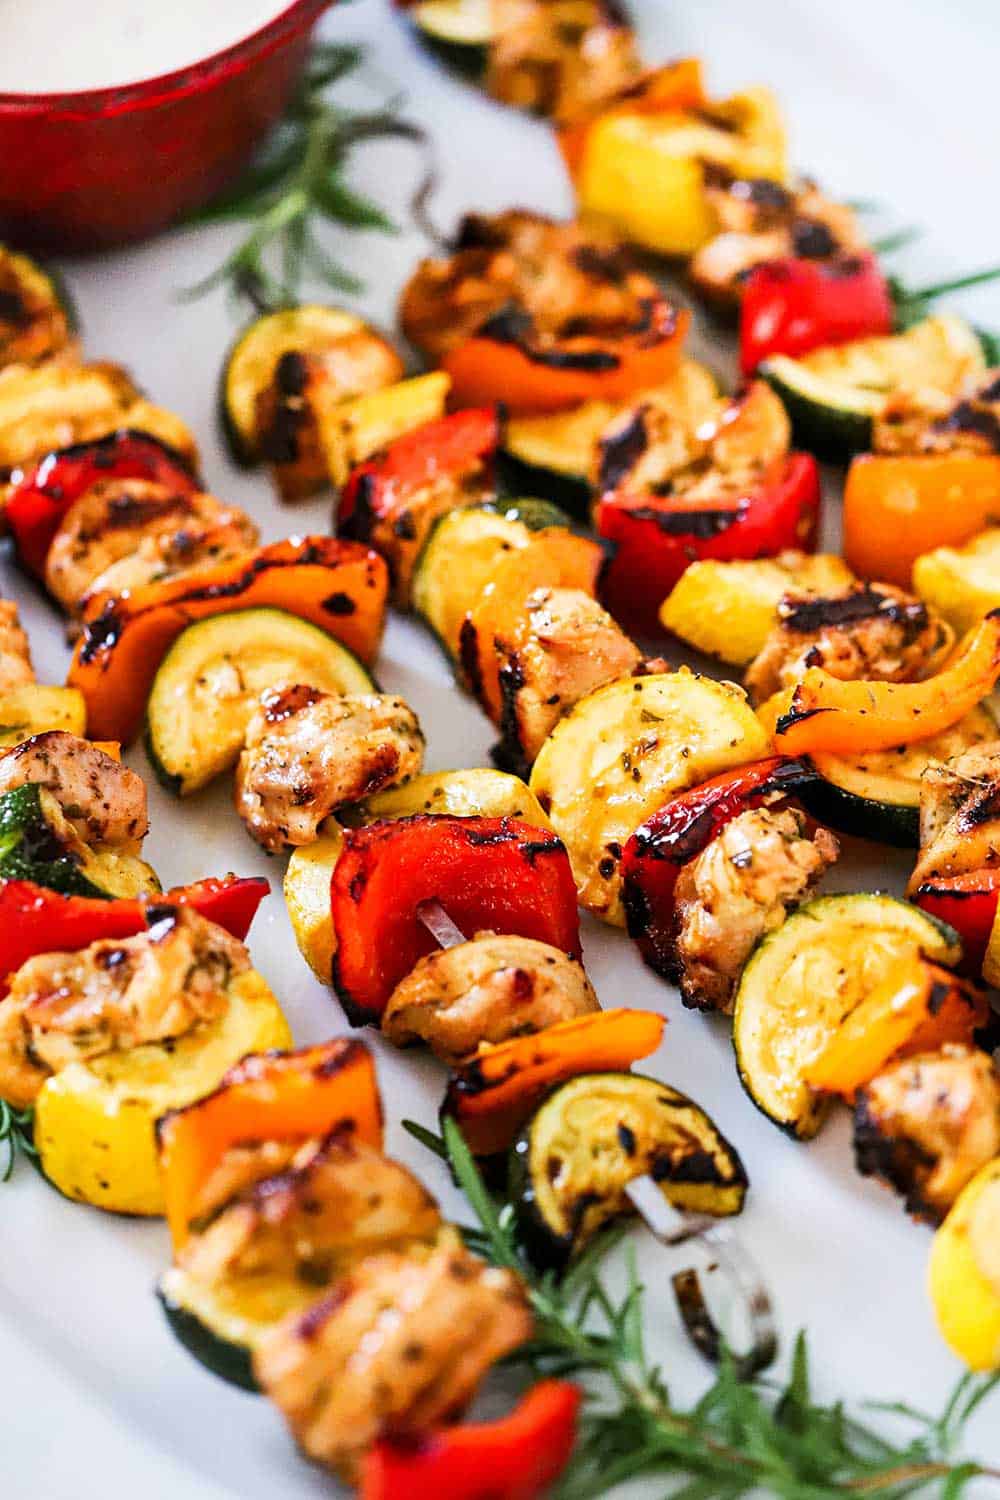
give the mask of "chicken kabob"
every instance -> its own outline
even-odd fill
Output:
[[[67,1196],[111,1211],[150,1215],[164,1212],[151,1127],[165,1106],[199,1096],[248,1050],[288,1044],[289,1030],[276,999],[253,966],[242,940],[268,887],[265,880],[209,879],[165,892],[140,853],[148,824],[145,785],[102,747],[63,730],[33,735],[0,755],[0,976],[0,1096],[9,1147],[17,1136],[36,1157],[45,1176]]]
[[[318,862],[315,851],[296,851],[286,878],[286,895],[297,935],[313,965],[321,958],[351,1022],[374,1024],[397,1046],[422,1042],[454,1070],[443,1110],[458,1121],[470,1149],[520,1205],[526,1242],[538,1264],[564,1269],[604,1223],[638,1207],[659,1236],[674,1244],[702,1233],[705,1219],[688,1222],[670,1216],[663,1202],[717,1216],[740,1211],[747,1181],[740,1160],[704,1113],[675,1089],[622,1070],[658,1045],[664,1021],[646,1011],[601,1011],[579,961],[579,932],[573,878],[565,850],[538,811],[534,825],[520,818],[476,816],[468,802],[464,816],[430,813],[377,819],[343,831],[329,855]],[[767,1300],[733,1246],[712,1250],[745,1295],[751,1340],[745,1366],[758,1368],[774,1355]],[[686,1272],[682,1305],[691,1333],[716,1357],[722,1344],[694,1274]],[[458,778],[467,797],[476,788],[481,798],[512,778],[485,771],[444,774],[430,791],[430,805],[459,801]],[[413,787],[372,799],[371,810],[394,802],[402,814]],[[310,902],[327,911],[326,942],[318,943],[320,919],[303,920]],[[474,936],[467,941],[451,918],[456,912]],[[565,1168],[553,1173],[556,1152]],[[625,1190],[635,1181],[635,1203]]]
[[[304,1456],[329,1468],[372,1500],[416,1500],[487,1466],[498,1493],[539,1497],[561,1471],[574,1444],[579,1390],[567,1381],[545,1381],[531,1389],[509,1416],[493,1423],[456,1425],[492,1365],[531,1339],[533,1320],[526,1290],[516,1271],[491,1267],[464,1247],[459,1233],[443,1220],[435,1200],[406,1168],[383,1154],[382,1111],[371,1053],[357,1040],[335,1040],[318,1046],[246,1057],[206,1096],[159,1119],[157,1135],[175,1262],[160,1280],[159,1295],[172,1329],[206,1367],[245,1389],[264,1391],[283,1414]]]

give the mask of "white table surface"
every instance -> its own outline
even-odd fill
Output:
[[[109,1218],[63,1201],[24,1166],[0,1194],[0,1485],[8,1500],[270,1500],[335,1494],[333,1482],[298,1459],[274,1410],[208,1376],[173,1342],[150,1292],[168,1249],[164,1227]],[[835,7],[767,0],[748,7],[721,0],[647,0],[636,7],[649,60],[696,51],[707,59],[709,86],[722,92],[756,80],[774,85],[788,113],[794,160],[843,194],[892,205],[886,227],[916,222],[926,233],[904,262],[920,282],[1000,258],[1000,200],[996,192],[996,97],[1000,75],[1000,26],[995,0],[842,1]],[[786,1339],[803,1323],[810,1327],[820,1392],[938,1403],[959,1372],[934,1331],[923,1287],[929,1234],[907,1222],[895,1198],[854,1175],[846,1115],[807,1148],[785,1138],[756,1112],[737,1084],[725,1027],[682,1010],[675,994],[642,968],[625,937],[585,924],[586,959],[605,1004],[645,1004],[670,1016],[665,1042],[651,1068],[707,1106],[744,1155],[753,1186],[740,1232],[768,1269]],[[66,267],[83,314],[87,353],[128,363],[156,400],[179,410],[199,435],[211,487],[254,510],[266,539],[328,525],[326,500],[282,511],[263,477],[238,474],[226,461],[213,424],[215,385],[222,355],[236,325],[222,295],[184,306],[173,295],[218,262],[231,237],[215,230],[168,237],[142,249]],[[493,106],[418,53],[385,0],[363,0],[327,18],[325,35],[369,41],[380,71],[408,92],[411,115],[431,127],[439,143],[444,179],[432,209],[445,227],[465,208],[496,210],[517,202],[561,214],[572,206],[555,148],[544,126]],[[429,731],[428,769],[487,762],[490,728],[456,690],[435,646],[415,627],[393,620],[379,668],[384,686],[407,694]],[[152,831],[146,848],[166,884],[226,870],[268,873],[277,888],[282,870],[245,839],[222,786],[180,807],[151,783]],[[299,1042],[346,1031],[340,1008],[304,968],[277,889],[258,917],[251,943],[256,962],[284,1001]],[[442,1170],[398,1130],[403,1114],[433,1123],[441,1075],[427,1059],[396,1056],[375,1040],[393,1150],[421,1170],[448,1210],[459,1206]],[[369,283],[357,308],[391,325],[396,294],[423,245],[416,231],[353,238],[337,249]],[[642,1241],[639,1263],[648,1281],[651,1338],[680,1394],[695,1394],[705,1370],[682,1343],[659,1250]],[[40,676],[60,681],[68,658],[57,619],[4,560],[0,590],[21,600]],[[357,181],[402,217],[417,168],[407,147],[378,146],[360,160]],[[889,851],[856,845],[827,887],[900,886],[907,860]],[[1000,1404],[995,1399],[970,1431],[979,1457],[1000,1461]],[[1000,299],[993,290],[963,304],[979,321],[1000,329]],[[128,760],[147,773],[142,750]]]

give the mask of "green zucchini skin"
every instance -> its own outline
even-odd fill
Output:
[[[756,372],[770,384],[783,403],[791,420],[795,445],[831,462],[846,463],[854,454],[871,451],[873,424],[871,416],[846,410],[810,399],[788,383],[764,361]]]
[[[625,1162],[639,1150],[645,1171],[661,1182],[666,1197],[668,1184],[673,1183],[679,1206],[725,1218],[742,1211],[749,1182],[739,1154],[706,1113],[687,1096],[649,1076],[630,1072],[580,1074],[551,1091],[536,1110],[508,1152],[508,1197],[516,1206],[519,1229],[530,1260],[539,1270],[563,1271],[596,1233],[593,1225],[588,1229],[586,1215],[601,1196],[585,1190],[575,1203],[562,1206],[568,1229],[548,1218],[531,1161],[534,1135],[542,1131],[540,1151],[546,1150],[546,1127],[564,1106],[585,1110],[588,1091],[607,1098],[608,1087],[633,1096],[633,1112],[626,1117],[639,1128],[645,1113],[652,1116],[654,1130],[635,1136],[623,1117],[618,1122],[616,1147]],[[605,1218],[596,1229],[598,1233],[616,1218],[633,1216],[627,1200],[621,1212]],[[593,1142],[581,1131],[581,1149],[586,1153]],[[705,1194],[695,1203],[683,1201],[685,1193]],[[636,1174],[625,1168],[620,1176],[623,1183]],[[558,1200],[554,1182],[542,1185]],[[651,1135],[657,1149],[649,1152]],[[600,1141],[605,1152],[610,1142]]]
[[[526,462],[502,450],[498,458],[498,479],[504,493],[514,495],[539,495],[561,508],[574,518],[583,521],[587,520],[593,494],[591,486],[585,477],[563,473]]]
[[[479,84],[484,80],[487,68],[488,48],[477,44],[462,44],[433,35],[416,24],[414,28],[423,46],[444,66],[468,82]]]
[[[519,490],[516,494],[485,503],[479,508],[494,512],[512,521],[519,521],[531,531],[558,528],[573,530],[579,529],[563,508],[549,498],[537,498],[532,491]]]
[[[804,807],[819,822],[844,834],[896,848],[907,849],[919,847],[919,808],[882,802],[862,797],[837,786],[818,774],[815,779],[808,782],[797,794]]]
[[[110,900],[110,893],[100,888],[84,876],[77,861],[68,854],[47,820],[41,801],[41,789],[37,783],[28,783],[0,795],[0,878],[30,881],[64,895],[76,895]]]
[[[249,1393],[259,1394],[259,1387],[253,1373],[251,1351],[245,1346],[220,1337],[196,1315],[172,1297],[160,1284],[155,1292],[172,1332],[182,1346],[209,1371],[229,1384]]]

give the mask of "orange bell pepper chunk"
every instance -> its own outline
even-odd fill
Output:
[[[926,681],[914,683],[889,683],[870,681],[841,681],[820,668],[809,668],[792,696],[789,711],[778,718],[774,734],[775,748],[789,757],[820,750],[846,754],[897,747],[929,739],[958,722],[988,695],[1000,677],[1000,609],[991,612],[966,638],[949,666]]]
[[[321,627],[369,663],[377,651],[384,623],[388,581],[385,560],[360,543],[320,536],[285,540],[195,574],[139,588],[119,596],[97,598],[89,612],[68,674],[68,685],[78,687],[86,701],[90,736],[129,744],[140,729],[153,678],[169,647],[188,624],[210,615],[261,606],[280,608]]]
[[[885,978],[848,1014],[806,1076],[810,1087],[851,1098],[859,1088],[868,1083],[894,1058],[934,1050],[948,1043],[970,1043],[974,1032],[988,1020],[989,1008],[983,993],[946,970],[921,958],[915,951],[895,964]]]
[[[658,1048],[666,1021],[664,1017],[646,1011],[620,1008],[591,1014],[553,1025],[543,1031],[484,1048],[457,1068],[446,1094],[444,1112],[455,1118],[472,1153],[483,1157],[507,1149],[543,1095],[556,1085],[582,1073],[625,1069]]]
[[[645,115],[667,113],[686,113],[704,107],[708,101],[704,86],[701,61],[695,58],[683,58],[670,63],[647,74],[617,102],[600,111],[591,119],[569,125],[558,132],[558,145],[571,178],[575,178],[581,167],[589,130],[594,119],[615,115]]]
[[[554,412],[593,400],[619,401],[667,382],[677,369],[690,321],[688,309],[677,309],[664,298],[656,301],[650,311],[649,325],[638,332],[612,336],[588,335],[562,341],[558,359],[538,354],[525,347],[481,333],[462,341],[445,356],[441,367],[451,378],[451,403],[456,407],[502,404],[514,416]]]
[[[287,1052],[250,1055],[227,1072],[214,1092],[181,1109],[170,1111],[157,1122],[157,1141],[165,1194],[166,1212],[175,1251],[187,1241],[200,1190],[231,1147],[247,1142],[303,1140],[325,1135],[340,1125],[349,1124],[359,1139],[380,1150],[382,1142],[382,1113],[372,1056],[364,1044],[354,1039],[335,1039],[323,1044]]]
[[[859,577],[874,578],[910,587],[913,563],[922,554],[942,546],[961,546],[987,527],[1000,524],[1000,456],[948,455],[901,456],[865,455],[852,461],[845,484],[843,517],[845,558]]]
[[[498,638],[513,646],[524,624],[526,600],[536,589],[546,587],[579,589],[594,597],[606,554],[597,541],[557,528],[543,530],[527,547],[507,555],[499,565],[476,606],[467,615],[460,632],[459,650],[462,668],[468,684],[493,722],[499,724],[502,708],[498,660],[493,642]]]

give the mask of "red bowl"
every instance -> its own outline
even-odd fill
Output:
[[[0,235],[19,245],[67,251],[94,250],[145,238],[205,203],[233,176],[286,107],[306,56],[313,24],[334,0],[293,0],[275,18],[241,41],[181,70],[121,87],[64,94],[0,94]]]

